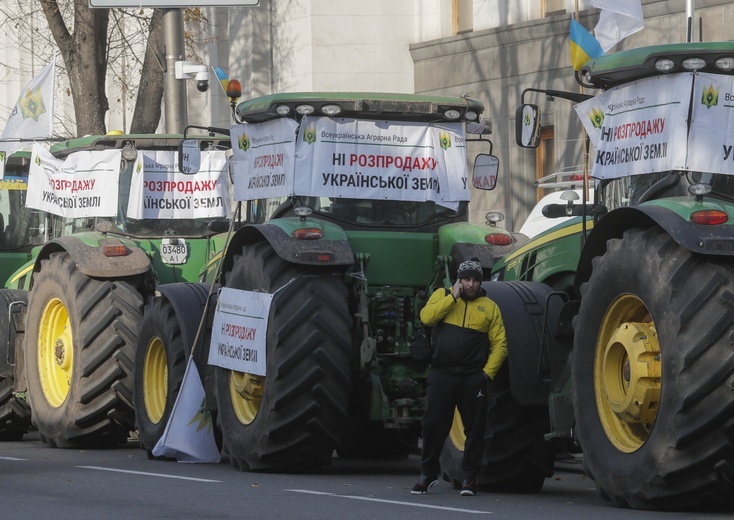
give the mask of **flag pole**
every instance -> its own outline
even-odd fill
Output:
[[[582,135],[581,133],[583,151],[582,156],[583,160],[582,173],[582,200],[584,217],[582,219],[582,227],[581,248],[585,244],[587,228],[586,227],[586,207],[588,199],[588,187],[589,183],[588,176],[588,162],[589,146],[588,137],[585,129],[582,124]],[[579,0],[575,0],[574,16],[578,22],[579,8]],[[578,86],[579,93],[583,93],[583,87],[580,83]]]
[[[686,0],[686,40],[689,44],[694,41],[695,24],[694,23],[695,0]]]

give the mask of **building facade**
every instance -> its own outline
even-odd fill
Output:
[[[583,0],[374,0],[261,0],[257,7],[205,7],[201,18],[185,25],[192,52],[186,59],[225,68],[243,84],[243,96],[250,97],[276,92],[333,90],[414,92],[447,95],[469,95],[483,102],[493,123],[493,150],[500,160],[500,180],[495,191],[473,193],[470,220],[482,223],[486,211],[499,210],[507,216],[502,226],[517,231],[540,196],[534,183],[537,178],[556,172],[584,171],[582,130],[569,101],[552,101],[532,92],[525,94],[525,101],[537,103],[542,109],[543,142],[536,151],[521,149],[514,142],[515,111],[527,87],[579,91],[569,60],[569,18],[577,11],[579,23],[591,31],[598,20],[598,9],[588,9]],[[50,60],[52,49],[43,49],[32,33],[20,35],[0,31],[0,127],[28,81]],[[686,41],[686,8],[684,0],[642,0],[645,28],[622,42],[611,51],[654,44]],[[206,93],[197,92],[192,81],[187,87],[188,121],[193,124],[229,125],[230,109],[223,91],[214,82]],[[694,14],[703,40],[729,40],[734,38],[734,4],[723,0],[698,0]],[[135,90],[111,78],[108,84],[108,129],[129,129]],[[73,136],[73,111],[62,71],[58,76],[56,106],[57,134]],[[115,76],[135,79],[140,64],[134,56],[120,56],[111,68]],[[0,11],[33,6],[35,0],[7,0]],[[38,11],[29,10],[33,27],[44,28],[45,20]],[[132,32],[135,27],[121,27],[120,32]]]
[[[514,133],[515,113],[525,89],[538,88],[581,92],[570,63],[569,28],[571,15],[575,10],[574,2],[487,2],[472,1],[472,17],[484,25],[475,25],[451,36],[410,44],[410,51],[414,62],[415,92],[439,94],[468,94],[482,101],[487,108],[487,115],[492,118],[494,153],[500,158],[500,178],[496,191],[472,193],[471,220],[481,222],[488,210],[498,210],[506,215],[505,227],[512,230],[519,229],[535,203],[543,195],[534,185],[536,179],[557,172],[583,172],[585,162],[582,129],[571,102],[560,99],[552,101],[542,95],[530,92],[524,95],[525,102],[537,103],[542,111],[542,144],[537,150],[523,149],[516,145]],[[684,1],[642,0],[645,27],[622,41],[610,51],[660,44],[686,42],[686,6]],[[734,38],[734,3],[722,0],[698,0],[694,12],[695,40],[728,41]],[[598,9],[587,9],[582,3],[577,20],[591,31],[598,20]],[[499,3],[525,5],[526,11],[501,10]],[[593,90],[582,90],[593,95]]]

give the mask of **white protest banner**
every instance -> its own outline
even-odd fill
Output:
[[[48,150],[34,143],[29,171],[28,190],[26,202],[27,207],[44,211],[67,218],[96,217],[112,217],[117,216],[119,171],[121,156],[121,150],[83,151],[73,153],[63,160],[56,159]]]
[[[692,121],[689,135],[687,167],[692,171],[728,174],[734,174],[734,77],[701,73],[696,75],[694,82],[694,90],[692,98]]]
[[[208,364],[223,367],[231,370],[263,376],[266,376],[266,342],[268,319],[273,294],[226,288],[220,290],[213,322]]]
[[[606,91],[600,95],[576,105],[575,109],[595,148],[592,172],[592,177],[599,179],[617,178],[632,175],[665,171],[684,168],[686,161],[687,120],[692,78],[691,74],[648,78]]]
[[[226,217],[229,213],[229,183],[226,166],[226,155],[223,150],[202,151],[199,173],[193,174],[185,174],[178,171],[177,156],[176,151],[140,151],[132,170],[127,216],[133,219],[169,219]]]
[[[290,119],[279,119],[263,123],[234,125],[230,129],[233,155],[234,200],[241,201],[293,195],[293,167],[297,123]]]
[[[152,450],[153,456],[160,457],[176,458],[179,462],[201,462],[216,463],[220,462],[220,454],[214,437],[212,413],[206,407],[205,391],[199,374],[192,357],[189,358],[181,387],[163,434]]]
[[[416,123],[358,120],[341,118],[305,117],[301,123],[296,150],[295,192],[299,195],[314,196],[419,201],[454,202],[469,200],[469,194],[465,144],[462,127],[459,123],[432,126]],[[312,175],[301,175],[309,171]]]

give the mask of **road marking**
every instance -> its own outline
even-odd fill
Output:
[[[425,508],[474,514],[493,514],[492,512],[459,508],[440,506],[410,502],[389,500],[366,497],[361,496],[343,495],[333,493],[321,492],[311,490],[293,489],[286,489],[286,491],[308,494],[330,496],[349,499],[376,502],[408,506],[421,508]]]
[[[18,458],[14,457],[8,457],[0,456],[0,459],[3,460],[20,461],[24,461],[29,459]]]
[[[165,474],[146,472],[101,467],[93,466],[75,466],[84,469],[90,469],[103,471],[124,473],[165,478],[177,479],[204,482],[221,483],[221,480],[215,480],[199,478],[179,476]]]

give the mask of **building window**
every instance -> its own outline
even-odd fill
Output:
[[[541,0],[542,4],[542,17],[551,16],[557,14],[566,12],[565,6],[566,0]]]
[[[453,0],[453,34],[458,34],[473,31],[473,0]]]
[[[554,137],[554,126],[545,126],[541,128],[540,143],[536,150],[536,179],[540,179],[555,173]],[[537,189],[537,201],[547,194],[555,190],[552,189]]]

